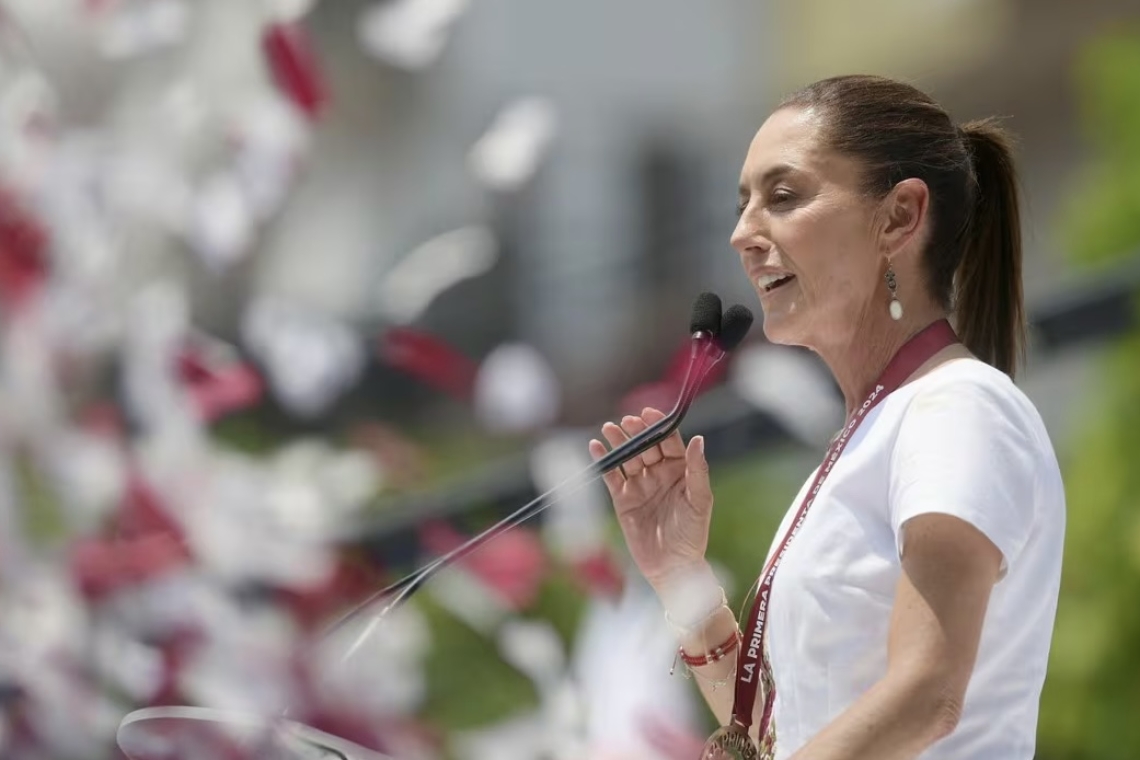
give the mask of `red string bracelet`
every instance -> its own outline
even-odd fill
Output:
[[[682,648],[678,649],[680,660],[690,667],[697,667],[707,665],[721,660],[737,648],[742,642],[742,635],[738,629],[725,641],[705,654],[695,656],[686,654]]]

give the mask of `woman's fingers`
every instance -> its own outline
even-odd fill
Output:
[[[643,432],[648,426],[642,418],[633,416],[625,416],[622,421],[621,426],[626,434],[631,438]],[[640,456],[642,466],[640,469],[653,466],[663,459],[663,455],[659,447],[655,445],[643,452]]]
[[[612,448],[616,448],[626,442],[628,438],[626,434],[621,427],[616,424],[611,422],[606,422],[602,428],[602,433]],[[621,468],[624,472],[626,477],[631,477],[637,474],[642,470],[644,466],[639,457],[635,458],[625,463]]]
[[[709,476],[709,469],[704,450],[704,436],[694,436],[690,441],[685,453],[686,463],[686,471],[685,476],[688,501],[698,513],[704,513],[711,509],[713,498]]]
[[[679,431],[675,431],[657,446],[664,457],[675,458],[681,458],[685,456],[685,445],[683,442]],[[648,425],[654,424],[666,417],[665,413],[653,408],[647,408],[643,410],[641,417]]]
[[[652,408],[646,408],[641,417],[630,415],[623,417],[620,425],[610,422],[605,423],[602,428],[603,436],[613,449],[624,444],[630,439],[642,433],[650,426],[665,418],[664,413]],[[631,477],[642,473],[647,467],[651,467],[668,457],[677,458],[685,458],[685,446],[678,432],[674,432],[660,444],[649,448],[637,457],[633,457],[623,465],[622,469],[626,477]]]
[[[603,474],[602,478],[612,498],[616,497],[623,487],[624,481],[624,477],[621,468],[615,468]],[[608,452],[605,445],[596,439],[592,439],[588,445],[588,450],[595,462],[600,459]]]

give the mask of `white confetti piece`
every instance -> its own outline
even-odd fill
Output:
[[[473,145],[468,158],[469,166],[474,175],[490,188],[499,191],[509,191],[519,188],[533,176],[555,135],[557,125],[556,110],[549,100],[541,98],[528,98],[514,102],[502,110],[486,133]]]
[[[484,226],[471,226],[452,231],[436,237],[422,244],[404,257],[386,274],[376,292],[377,309],[389,320],[399,323],[410,323],[418,319],[437,298],[447,290],[462,281],[476,277],[489,271],[498,259],[498,243],[492,231]]]

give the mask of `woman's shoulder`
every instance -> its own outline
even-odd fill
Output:
[[[1008,375],[983,361],[973,357],[956,357],[937,365],[907,385],[914,386],[915,392],[938,388],[954,387],[967,391],[989,392],[1002,394],[1023,395],[1020,390]]]
[[[1048,444],[1049,438],[1042,419],[1036,407],[1026,394],[1007,374],[976,358],[956,358],[943,363],[905,386],[909,391],[905,400],[905,415],[937,408],[961,413],[960,419],[964,424],[969,420],[994,423],[1001,421],[1011,423],[1042,443]]]

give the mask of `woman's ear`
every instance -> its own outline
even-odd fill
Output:
[[[880,203],[879,214],[879,247],[891,258],[920,241],[924,237],[927,218],[929,214],[929,189],[925,182],[916,178],[909,178],[898,182]]]

